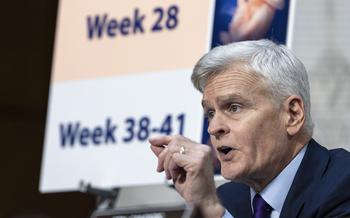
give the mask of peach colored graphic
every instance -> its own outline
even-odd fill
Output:
[[[88,0],[83,4],[79,4],[77,0],[60,1],[59,13],[57,25],[52,78],[53,82],[88,79],[100,77],[161,71],[178,69],[191,68],[199,57],[208,50],[210,41],[212,0],[165,0],[159,1],[137,0],[120,1],[112,0]],[[87,17],[106,14],[110,17],[120,21],[123,17],[132,17],[136,7],[145,17],[143,25],[145,29],[144,33],[131,34],[124,36],[120,34],[113,37],[108,37],[104,35],[98,39],[88,39]],[[165,28],[161,31],[152,32],[151,27],[159,17],[153,10],[159,6],[165,10],[174,5],[178,6],[177,27],[171,30]],[[165,26],[165,20],[160,23]],[[167,15],[163,13],[164,20]]]

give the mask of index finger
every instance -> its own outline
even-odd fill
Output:
[[[170,142],[171,141],[171,137],[169,136],[156,136],[158,137],[149,138],[149,141],[151,145],[151,147],[150,147],[154,154],[158,157],[159,155],[165,148]]]
[[[150,147],[154,154],[158,157],[162,151],[166,148],[163,146],[155,146],[151,145]]]
[[[165,135],[164,136],[160,136],[149,138],[149,141],[152,146],[160,147],[164,147],[164,146],[169,144],[171,142],[172,138],[171,136]]]

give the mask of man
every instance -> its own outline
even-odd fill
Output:
[[[151,148],[158,158],[158,172],[165,171],[167,179],[173,179],[175,187],[185,200],[199,209],[203,217],[287,217],[329,217],[350,216],[350,153],[342,149],[327,150],[312,139],[313,125],[310,113],[310,99],[308,77],[303,65],[285,46],[277,45],[267,40],[240,42],[218,47],[203,56],[195,66],[192,76],[192,81],[196,88],[203,93],[202,105],[209,122],[208,132],[221,164],[221,174],[227,179],[233,181],[223,185],[216,190],[214,185],[211,152],[208,146],[197,143],[181,136],[163,136],[150,139]]]

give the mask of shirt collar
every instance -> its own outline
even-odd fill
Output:
[[[279,213],[281,213],[282,207],[286,198],[293,181],[296,173],[298,169],[305,154],[308,145],[306,145],[280,173],[277,177],[272,180],[263,190],[259,193],[266,202],[275,210]],[[251,187],[250,189],[251,199],[251,204],[256,193]]]

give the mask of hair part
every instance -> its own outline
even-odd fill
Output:
[[[216,47],[202,57],[195,66],[191,78],[192,82],[196,89],[203,93],[205,87],[208,79],[220,73],[227,72],[236,68],[244,70],[244,72],[251,73],[262,78],[270,90],[271,94],[277,103],[281,104],[285,98],[291,95],[296,95],[300,96],[304,104],[305,116],[305,126],[307,131],[312,134],[314,125],[311,116],[310,90],[307,72],[302,62],[284,45],[278,45],[269,40],[263,39],[255,41],[244,41]]]

